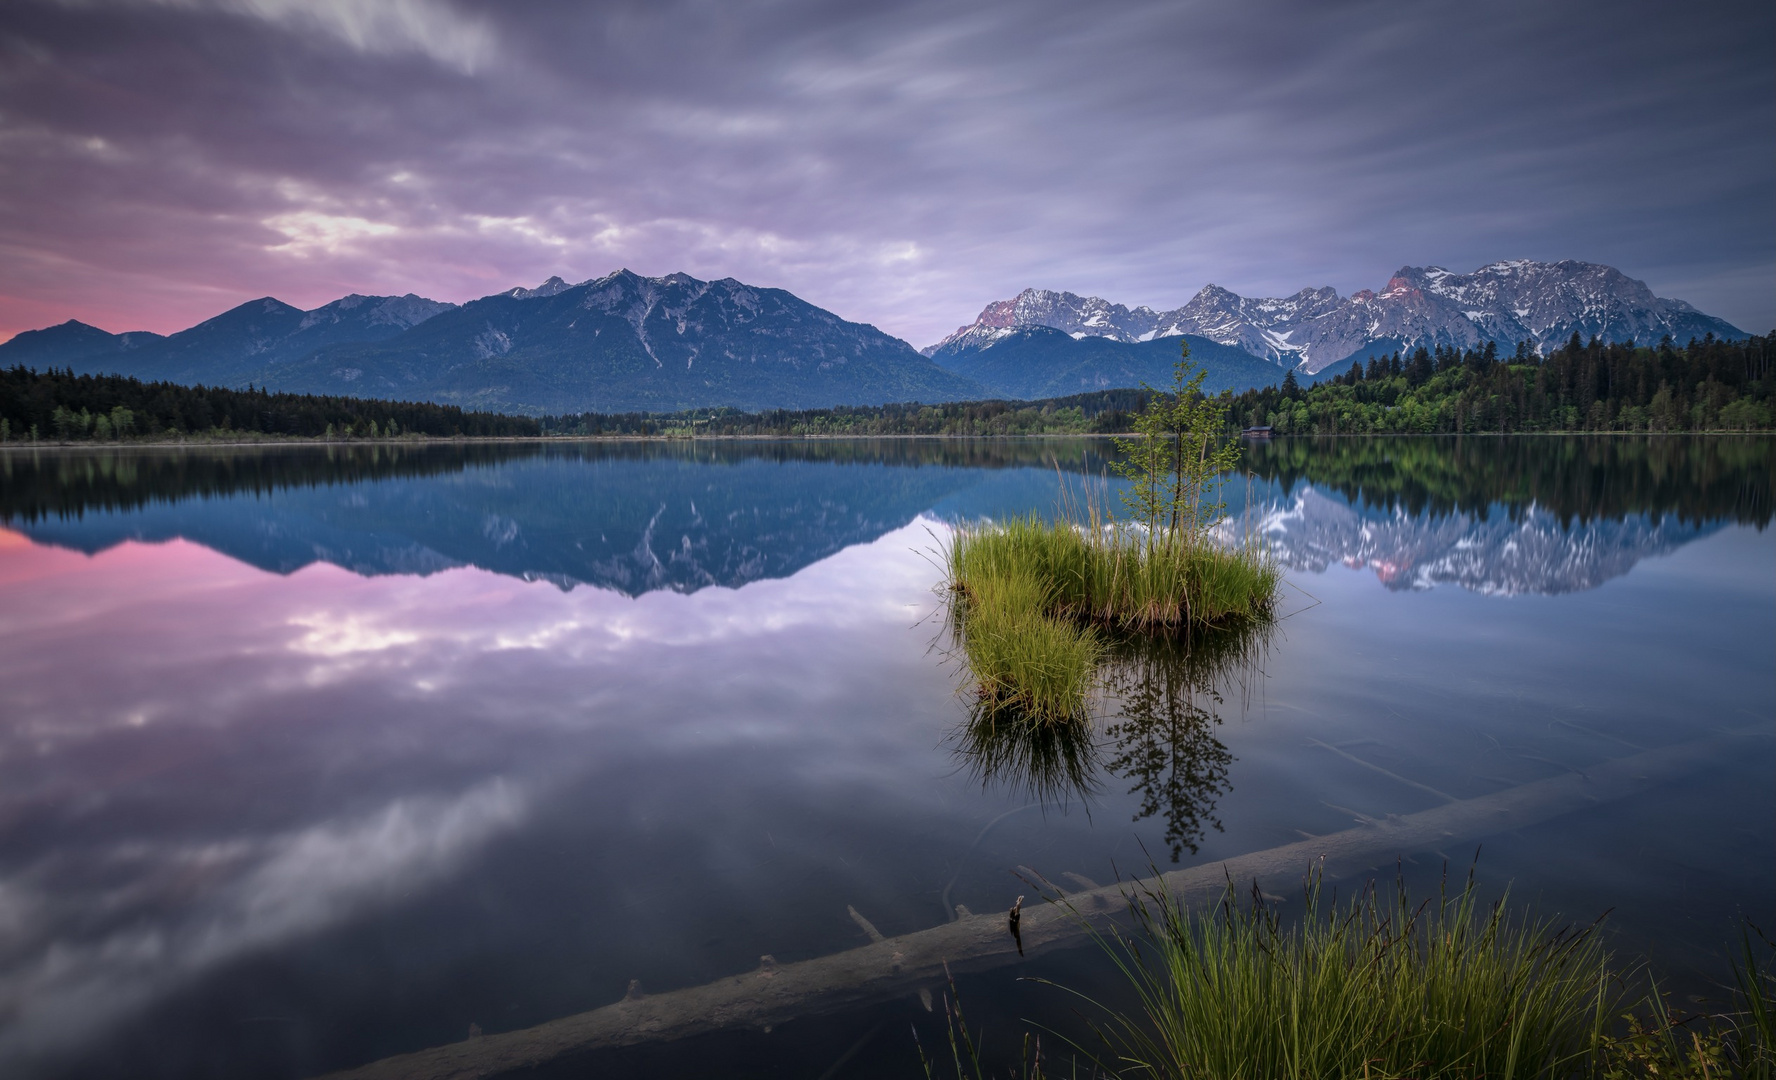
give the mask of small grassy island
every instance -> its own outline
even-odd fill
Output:
[[[1268,620],[1282,576],[1276,564],[1255,544],[1224,545],[1210,535],[1226,507],[1214,494],[1221,475],[1236,466],[1238,450],[1225,436],[1227,404],[1200,393],[1205,371],[1192,369],[1186,343],[1169,392],[1152,394],[1145,409],[1133,418],[1134,435],[1116,439],[1122,457],[1111,466],[1129,482],[1122,496],[1129,517],[1118,520],[1088,497],[1082,511],[1066,506],[1055,519],[1023,518],[957,526],[946,553],[953,622],[980,699],[995,712],[1006,710],[1041,724],[1081,718],[1112,638],[1120,636],[1177,636]]]

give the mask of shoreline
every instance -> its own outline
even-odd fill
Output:
[[[219,440],[134,440],[126,442],[71,441],[0,442],[0,453],[79,450],[335,447],[429,447],[443,445],[610,443],[627,442],[686,443],[751,442],[815,442],[885,440],[1032,440],[1133,438],[1138,433],[1126,432],[1045,433],[1005,434],[882,433],[878,434],[828,434],[654,435],[632,434],[588,435],[407,437],[388,439],[343,439],[303,438]],[[1296,439],[1471,438],[1604,436],[1611,437],[1675,437],[1776,436],[1776,431],[1761,429],[1720,429],[1703,431],[1608,431],[1574,430],[1521,432],[1323,433],[1276,435],[1259,438],[1234,436],[1240,442],[1265,442]]]

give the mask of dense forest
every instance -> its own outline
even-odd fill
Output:
[[[689,437],[789,437],[911,435],[952,436],[1007,436],[1041,434],[1090,434],[1125,431],[1131,413],[1144,407],[1149,393],[1139,389],[1117,389],[1029,402],[1000,400],[935,404],[908,403],[877,406],[847,406],[810,410],[772,410],[750,413],[729,409],[695,410],[676,413],[574,414],[542,417],[543,432],[554,435],[651,435]]]
[[[1302,386],[1292,373],[1280,385],[1223,396],[1233,427],[1271,427],[1276,434],[1369,434],[1563,432],[1654,432],[1770,430],[1776,405],[1776,337],[1724,341],[1708,337],[1680,347],[1667,339],[1652,347],[1582,341],[1577,336],[1544,358],[1524,343],[1502,358],[1494,344],[1468,351],[1442,348],[1372,357],[1311,386]],[[565,435],[759,436],[1092,434],[1127,431],[1131,414],[1145,406],[1147,391],[1126,388],[1031,402],[997,401],[741,413],[730,409],[662,414],[592,414],[543,417],[544,432]]]
[[[1475,350],[1436,349],[1374,357],[1312,387],[1300,388],[1291,374],[1281,386],[1249,391],[1231,399],[1233,420],[1244,426],[1271,426],[1277,434],[1581,432],[1661,432],[1771,429],[1776,381],[1776,337],[1752,337],[1744,341],[1694,340],[1681,348],[1667,338],[1654,347],[1581,341],[1576,333],[1565,346],[1541,358],[1523,342],[1509,357],[1500,357],[1493,343]]]
[[[1150,394],[1142,389],[1115,389],[1038,401],[987,401],[743,412],[727,408],[669,413],[573,414],[534,418],[465,411],[456,406],[199,387],[15,367],[0,370],[0,441],[68,442],[188,439],[598,436],[713,437],[801,437],[1090,435],[1125,431]],[[1506,357],[1492,344],[1468,351],[1440,348],[1372,357],[1307,387],[1290,374],[1280,385],[1222,396],[1232,427],[1270,427],[1277,435],[1598,432],[1764,431],[1776,426],[1776,335],[1729,342],[1708,337],[1680,347],[1667,339],[1652,347],[1581,341],[1577,336],[1544,358],[1522,343]]]
[[[406,435],[442,437],[536,436],[541,432],[536,419],[466,411],[456,406],[345,397],[289,394],[151,382],[115,375],[74,375],[70,369],[39,372],[21,366],[0,370],[0,442],[130,441],[135,439],[390,438]]]

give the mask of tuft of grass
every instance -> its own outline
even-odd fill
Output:
[[[1182,533],[1152,540],[1137,526],[1104,521],[1094,509],[1084,523],[1027,516],[980,523],[957,523],[945,552],[953,625],[982,702],[1016,708],[1028,721],[1051,723],[1083,719],[1088,700],[1097,689],[1108,638],[1135,635],[1186,636],[1259,625],[1271,619],[1282,573],[1268,553],[1252,542],[1229,548]]]
[[[1203,1080],[1443,1078],[1554,1078],[1584,1072],[1607,1024],[1610,980],[1606,955],[1591,929],[1575,931],[1512,921],[1501,905],[1481,906],[1471,882],[1461,891],[1415,907],[1401,889],[1385,900],[1373,887],[1343,907],[1322,897],[1317,881],[1309,883],[1302,919],[1287,924],[1257,898],[1243,909],[1232,892],[1212,911],[1191,914],[1167,894],[1149,889],[1135,892],[1136,933],[1109,931],[1100,940],[1137,992],[1139,1012],[1110,1016],[1100,1029],[1118,1075]]]
[[[1120,631],[1175,634],[1236,626],[1266,619],[1273,610],[1282,575],[1273,558],[1253,543],[1229,547],[1180,535],[1155,538],[1150,544],[1139,526],[1096,521],[1042,520],[1033,515],[991,522],[958,524],[946,554],[951,585],[966,597],[983,583],[1019,576],[1035,584],[1030,598],[1039,596],[1052,616]]]
[[[955,621],[969,669],[977,683],[978,698],[997,723],[1046,723],[1083,720],[1104,646],[1099,635],[1053,616],[1052,584],[1023,567],[1009,566],[974,575],[955,589],[959,618]]]

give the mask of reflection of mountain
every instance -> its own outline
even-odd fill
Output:
[[[276,573],[326,561],[363,574],[423,574],[463,564],[563,586],[586,583],[634,594],[658,589],[685,591],[786,576],[849,545],[870,541],[926,512],[940,518],[1051,512],[1061,471],[1078,499],[1080,481],[1104,474],[1103,441],[889,439],[342,446],[308,448],[0,453],[0,519],[38,540],[92,552],[129,540],[187,538]],[[1772,440],[1749,438],[1284,439],[1246,448],[1253,487],[1236,482],[1225,492],[1235,507],[1248,496],[1286,566],[1315,571],[1335,562],[1374,568],[1391,588],[1423,588],[1447,582],[1490,593],[1555,593],[1590,588],[1732,521],[1762,527],[1771,520]],[[1115,507],[1114,489],[1098,497]]]
[[[568,587],[584,582],[634,595],[659,589],[687,592],[709,585],[738,586],[760,578],[782,577],[854,543],[866,542],[910,522],[918,513],[969,480],[968,471],[771,462],[753,459],[716,467],[674,460],[587,462],[533,458],[486,470],[174,503],[22,526],[32,538],[92,552],[128,540],[190,539],[269,571],[287,573],[314,562],[334,563],[360,574],[425,574],[461,564]]]
[[[1285,567],[1320,572],[1333,563],[1372,570],[1389,589],[1425,589],[1451,583],[1479,592],[1499,595],[1567,593],[1589,589],[1628,572],[1640,559],[1666,554],[1721,527],[1720,523],[1685,524],[1673,516],[1640,514],[1566,525],[1554,514],[1535,505],[1509,513],[1495,506],[1490,512],[1410,513],[1402,508],[1366,511],[1307,486],[1292,497],[1257,509],[1264,535]]]
[[[1091,456],[1083,446],[912,443],[903,439],[889,445],[764,443],[694,448],[656,444],[530,448],[444,447],[374,458],[361,454],[48,456],[33,473],[29,459],[11,462],[1,514],[31,538],[92,553],[126,541],[188,539],[269,571],[286,574],[318,561],[365,574],[425,574],[464,565],[568,588],[585,583],[634,595],[660,589],[684,592],[786,576],[849,545],[872,541],[938,504],[1052,502],[1055,479],[1044,458],[1077,467]]]

